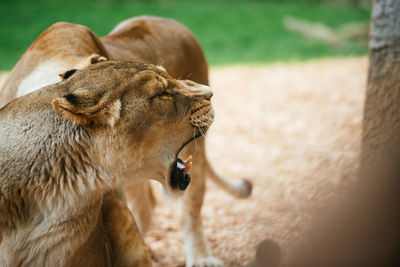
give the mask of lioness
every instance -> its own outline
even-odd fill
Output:
[[[116,60],[125,60],[163,65],[174,78],[189,79],[199,83],[208,85],[208,72],[207,63],[202,50],[197,40],[187,28],[172,20],[153,17],[139,17],[124,21],[115,27],[109,35],[97,39],[94,33],[84,26],[67,23],[56,23],[41,34],[25,53],[12,71],[0,92],[0,106],[17,96],[23,95],[43,86],[61,80],[58,74],[71,69],[77,69],[86,64],[93,54]],[[205,177],[208,176],[225,190],[237,197],[248,197],[251,192],[251,184],[246,180],[226,180],[216,174],[206,158],[204,139],[199,137],[196,146],[190,143],[181,153],[181,157],[186,158],[193,153],[195,163],[191,169],[192,181],[184,195],[183,228],[187,266],[219,266],[223,264],[217,259],[213,258],[203,233],[200,213],[205,191]],[[131,186],[124,187],[127,202],[132,209],[142,234],[146,231],[150,223],[155,201],[149,182],[145,181]]]
[[[181,191],[188,165],[177,169],[178,153],[186,144],[207,130],[214,117],[210,101],[212,94],[211,88],[189,81],[172,79],[163,68],[149,64],[114,61],[104,61],[79,70],[69,71],[63,75],[64,80],[18,98],[14,100],[0,110],[0,266],[103,266],[107,264],[119,266],[151,266],[151,261],[131,218],[125,216],[124,205],[113,198],[103,200],[104,193],[120,184],[152,178],[158,180],[172,193]],[[110,244],[111,248],[107,249],[106,244]],[[132,235],[137,239],[130,239]]]

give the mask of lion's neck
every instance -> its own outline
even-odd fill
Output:
[[[48,114],[40,113],[42,120],[25,118],[25,122],[19,121],[18,116],[10,116],[5,120],[0,120],[0,130],[2,138],[0,144],[0,224],[7,225],[14,225],[21,221],[30,220],[34,217],[38,219],[56,215],[66,219],[82,206],[87,206],[90,199],[100,198],[107,185],[91,162],[90,154],[91,148],[91,138],[87,131],[70,123],[57,123],[62,119],[49,110]],[[15,124],[19,127],[9,127]],[[19,142],[14,140],[25,140]]]

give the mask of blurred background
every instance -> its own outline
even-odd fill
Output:
[[[289,61],[310,59],[331,56],[363,55],[367,53],[366,32],[370,15],[370,1],[366,0],[200,0],[35,0],[1,0],[0,5],[0,43],[0,70],[10,70],[22,54],[41,32],[53,23],[59,21],[64,21],[81,24],[89,27],[99,36],[105,35],[118,23],[124,19],[143,14],[174,18],[190,28],[199,39],[205,51],[208,60],[211,65],[222,65],[242,63],[266,63],[278,61]]]

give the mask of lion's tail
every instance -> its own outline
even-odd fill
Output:
[[[210,164],[209,161],[206,168],[206,170],[208,175],[211,179],[214,182],[222,189],[224,190],[233,196],[237,198],[247,198],[251,195],[252,189],[252,183],[246,179],[233,179],[235,180],[226,179],[217,174]]]

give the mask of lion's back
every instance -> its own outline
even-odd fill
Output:
[[[189,79],[202,84],[208,84],[208,68],[206,59],[202,49],[198,41],[189,29],[175,20],[149,16],[141,16],[126,20],[120,23],[106,36],[100,38],[101,41],[108,53],[111,60],[124,60],[163,65],[174,78]]]

